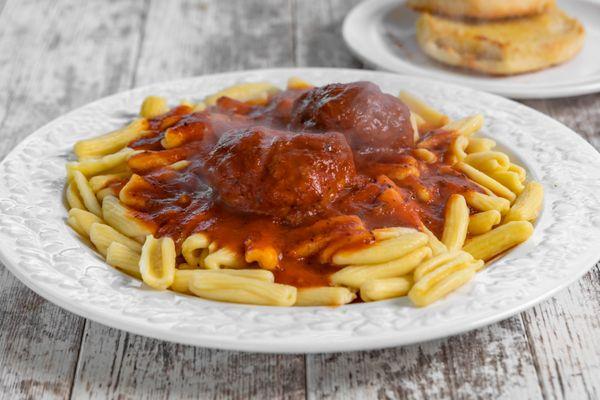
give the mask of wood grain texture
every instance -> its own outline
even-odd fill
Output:
[[[600,272],[597,265],[588,275],[554,298],[524,313],[523,318],[536,362],[537,370],[545,399],[600,399],[600,388],[598,384],[600,373],[600,314],[600,302],[597,297],[600,292]]]
[[[2,157],[18,142],[41,125],[73,108],[109,93],[125,88],[129,82],[128,73],[135,57],[136,41],[135,21],[141,10],[134,1],[94,2],[81,2],[75,0],[59,2],[7,1],[0,16],[0,118],[0,153]],[[3,398],[65,398],[70,394],[79,348],[84,320],[64,311],[45,301],[26,288],[2,267],[0,277],[0,389]]]
[[[500,396],[508,398],[541,398],[541,390],[537,378],[535,362],[529,347],[527,335],[520,317],[515,318],[458,337],[390,350],[319,356],[307,355],[307,392],[310,398],[349,398],[355,396],[362,398],[496,398]],[[339,67],[356,67],[357,63],[347,52],[337,31],[341,25],[335,14],[341,11],[343,16],[352,6],[351,2],[319,2],[320,7],[316,7],[314,2],[296,0],[296,13],[296,62],[300,65],[333,65]],[[326,40],[330,35],[335,35],[338,39]]]
[[[523,101],[523,103],[553,117],[578,133],[594,146],[600,152],[600,94],[591,94],[589,95],[560,99],[542,100],[531,100]]]
[[[307,376],[309,399],[359,398],[364,399],[426,399],[449,398],[472,399],[531,399],[540,398],[541,394],[526,338],[523,334],[520,319],[516,317],[491,326],[447,339],[432,341],[424,344],[377,351],[307,356]]]
[[[32,293],[2,267],[0,278],[0,398],[259,398],[330,398],[418,398],[600,399],[600,271],[598,266],[575,285],[533,309],[511,319],[460,336],[389,350],[326,355],[264,355],[210,350],[157,341],[85,321],[54,306]],[[84,103],[133,86],[208,73],[263,67],[303,66],[362,67],[348,51],[340,35],[343,16],[360,0],[141,0],[36,2],[32,0],[0,2],[0,158],[31,131],[61,114]],[[560,120],[600,149],[600,94],[557,100],[532,100],[525,103]]]
[[[223,1],[215,0],[207,1],[180,0],[176,1],[152,1],[150,8],[136,76],[136,84],[139,85],[197,75],[237,70],[281,66],[289,66],[293,65],[290,3],[285,0],[233,0]]]
[[[578,281],[552,299],[522,314],[536,362],[537,370],[545,399],[600,399],[600,386],[598,382],[600,370],[600,264]],[[531,100],[524,103],[555,118],[577,132],[600,151],[600,95],[589,95],[557,100]]]
[[[247,398],[265,399],[269,398],[286,399],[305,398],[305,380],[304,357],[300,355],[264,355],[210,350],[158,341],[108,328],[95,323],[88,323],[82,342],[79,364],[73,388],[73,398],[208,398],[212,399]],[[292,65],[292,47],[291,14],[287,2],[256,0],[232,1],[172,1],[153,1],[149,5],[134,82],[138,85],[193,75],[239,69]],[[265,42],[275,43],[265,47]]]
[[[69,393],[79,349],[81,331],[84,320],[60,309],[36,295],[20,283],[3,266],[0,272],[0,303],[2,307],[0,314],[0,398],[65,398]]]
[[[107,398],[184,399],[228,399],[232,398],[261,399],[269,398],[284,399],[294,399],[305,398],[304,387],[304,361],[302,357],[220,351],[180,345],[129,334],[93,323],[84,336],[81,356],[73,391],[73,398],[103,399]]]
[[[293,0],[292,9],[293,15],[294,43],[294,60],[296,65],[301,67],[308,66],[360,68],[362,64],[350,54],[345,45],[341,35],[341,28],[344,17],[360,0],[325,0],[321,1],[307,0]]]

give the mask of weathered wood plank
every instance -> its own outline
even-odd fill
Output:
[[[91,324],[84,337],[81,358],[76,381],[73,390],[73,398],[103,399],[107,398],[190,399],[194,398],[227,399],[237,398],[250,399],[304,399],[304,361],[302,357],[221,351],[174,344],[129,334],[97,324]]]
[[[600,264],[576,283],[560,293],[554,298],[524,313],[523,318],[530,340],[532,350],[535,356],[540,380],[545,397],[551,399],[594,399],[600,397],[600,383],[597,378],[600,374],[600,284]],[[573,98],[554,100],[532,100],[525,103],[555,118],[571,128],[588,140],[596,149],[600,151],[600,95],[590,95]]]
[[[525,104],[551,116],[569,127],[581,135],[593,145],[596,149],[600,151],[600,94],[591,94],[589,95],[561,99],[545,100],[531,100],[523,101]]]
[[[524,313],[523,317],[530,341],[545,399],[600,399],[600,384],[597,379],[600,374],[600,310],[599,294],[600,290],[600,271],[597,265],[588,275],[554,298]]]
[[[138,64],[136,85],[147,84],[197,75],[246,69],[289,66],[293,65],[291,20],[289,1],[269,0],[201,1],[181,0],[172,2],[154,1],[150,10],[142,51],[142,56]]]
[[[4,156],[13,146],[36,128],[74,107],[121,88],[130,81],[127,71],[131,69],[134,58],[138,33],[136,26],[142,10],[134,1],[84,2],[73,0],[60,2],[8,1],[0,16],[0,93],[0,157]],[[3,398],[66,398],[70,392],[78,354],[84,320],[60,309],[45,301],[23,286],[2,266],[0,272],[0,389]]]
[[[96,397],[293,398],[373,398],[497,398],[595,398],[599,398],[599,353],[600,274],[598,268],[554,299],[508,321],[450,339],[382,351],[307,357],[308,392],[304,385],[304,358],[300,356],[271,356],[207,350],[155,341],[92,323],[87,323],[72,398]],[[286,2],[252,0],[189,2],[154,1],[146,20],[144,2],[86,2],[68,1],[56,4],[27,1],[9,1],[0,17],[0,105],[0,158],[29,132],[57,115],[88,101],[130,86],[206,73],[239,69],[289,65],[355,67],[360,65],[346,50],[339,34],[342,16],[358,1],[336,0],[322,1],[298,0]],[[83,320],[52,306],[25,288],[4,269],[0,269],[0,389],[5,398],[62,398],[69,395]],[[571,126],[600,148],[600,96],[592,95],[569,99],[526,102]]]
[[[360,0],[329,0],[325,1],[303,0],[294,0],[293,5],[295,38],[294,43],[294,50],[295,62],[297,66],[341,67],[358,68],[363,65],[349,53],[341,35],[341,28],[344,17]]]
[[[84,320],[57,307],[34,294],[2,267],[0,271],[0,302],[3,306],[0,312],[0,393],[2,398],[62,398],[68,395],[79,349],[80,337]]]
[[[439,398],[488,399],[506,398],[511,399],[531,399],[542,398],[534,366],[520,319],[515,317],[495,325],[450,338],[416,345],[377,351],[307,356],[307,388],[310,399],[358,398],[365,399],[435,399]]]
[[[396,349],[325,356],[307,356],[307,390],[310,398],[342,398],[356,396],[362,398],[409,398],[480,397],[494,398],[499,394],[520,398],[537,398],[541,397],[533,360],[527,344],[527,337],[519,317],[459,337]],[[332,65],[338,67],[356,67],[360,63],[351,57],[339,34],[342,17],[356,2],[320,2],[318,7],[314,2],[297,0],[296,10],[296,55],[298,65]]]
[[[304,356],[261,355],[203,349],[163,342],[129,334],[94,323],[89,323],[82,341],[80,360],[73,388],[73,398],[284,398],[305,398]],[[291,65],[293,61],[290,10],[284,1],[238,0],[237,1],[175,2],[153,1],[149,11],[135,81],[137,85],[207,73],[250,68]]]
[[[3,113],[0,117],[3,139],[0,143],[0,154],[4,155],[22,138],[44,123],[71,109],[108,94],[126,88],[131,78],[127,72],[134,65],[141,10],[137,1],[88,2],[66,1],[56,4],[41,4],[37,2],[18,2],[10,1],[2,14],[6,24],[0,28],[5,32],[1,45],[5,47],[0,55],[0,66],[2,73],[3,89],[0,93],[0,103]]]

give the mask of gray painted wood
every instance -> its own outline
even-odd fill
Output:
[[[516,399],[534,399],[542,396],[526,338],[523,334],[520,318],[516,317],[492,326],[448,339],[433,341],[424,344],[377,351],[307,356],[307,376],[309,399],[359,398],[366,399],[394,398],[405,399],[459,398],[464,399],[495,399],[499,398]]]
[[[390,350],[344,354],[307,356],[307,391],[310,398],[349,398],[355,396],[362,398],[458,398],[495,398],[502,396],[509,398],[541,398],[541,391],[537,378],[534,360],[528,346],[526,331],[519,317],[458,337]],[[356,2],[341,2],[335,1],[319,2],[320,7],[315,7],[314,2],[297,0],[297,17],[296,60],[299,65],[334,65],[340,67],[357,67],[357,61],[350,57],[341,39],[339,30],[343,16]]]
[[[250,398],[261,399],[265,398],[292,399],[304,398],[304,358],[299,356],[272,355],[211,350],[169,343],[129,334],[93,323],[83,337],[80,360],[73,390],[73,399],[87,398],[94,399],[117,398],[183,399],[204,398],[211,399]]]
[[[131,69],[135,60],[140,21],[144,8],[133,1],[94,2],[66,1],[57,3],[23,0],[6,2],[0,15],[0,155],[4,156],[16,143],[41,125],[73,108],[105,95],[129,87]],[[0,398],[64,398],[69,396],[74,377],[84,320],[64,311],[45,301],[26,288],[2,267],[0,276]]]
[[[361,1],[355,0],[325,0],[321,1],[307,0],[293,0],[292,6],[294,37],[294,60],[296,65],[302,67],[318,66],[323,67],[337,67],[360,68],[362,64],[350,54],[343,41],[341,34],[341,25],[346,14]]]
[[[257,398],[293,399],[305,397],[304,356],[263,355],[202,349],[162,342],[126,333],[89,322],[82,341],[80,359],[73,389],[73,398]],[[174,2],[154,1],[149,5],[135,76],[135,84],[142,84],[200,74],[230,70],[293,65],[291,19],[289,5],[278,1],[234,1]],[[265,46],[264,42],[277,44],[271,47]]]
[[[151,3],[136,73],[136,84],[140,85],[150,83],[209,73],[223,72],[246,69],[276,67],[293,65],[292,45],[293,41],[291,22],[290,3],[286,0],[257,0],[197,1],[189,0],[167,1],[156,0]]]
[[[553,298],[522,314],[543,392],[545,399],[600,399],[600,386],[598,380],[600,372],[600,262],[596,267],[577,282]],[[577,132],[600,151],[600,95],[596,94],[565,99],[525,101],[524,103],[555,118]]]
[[[0,278],[0,398],[312,398],[424,398],[476,398],[579,399],[600,398],[600,271],[597,267],[576,284],[533,309],[505,321],[460,336],[389,350],[326,355],[264,355],[210,350],[168,343],[133,335],[81,319],[54,306],[30,292],[2,267]],[[0,3],[0,129],[0,156],[4,155],[27,134],[57,116],[84,103],[133,86],[207,73],[264,67],[301,66],[362,67],[346,49],[340,35],[342,18],[359,0],[181,0],[75,1],[44,2],[10,0]],[[600,149],[600,94],[574,98],[525,102],[571,127]]]

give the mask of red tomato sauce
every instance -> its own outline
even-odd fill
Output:
[[[303,287],[329,285],[328,276],[338,269],[327,261],[335,250],[345,246],[360,246],[374,241],[369,230],[376,228],[402,226],[420,229],[424,225],[438,235],[442,233],[445,203],[451,194],[482,190],[445,161],[453,137],[451,133],[440,130],[430,132],[415,143],[409,110],[399,99],[381,92],[376,85],[366,82],[335,84],[310,89],[281,91],[261,106],[224,97],[202,112],[193,112],[189,106],[180,106],[150,121],[150,130],[141,138],[131,143],[130,147],[145,151],[130,158],[128,164],[137,177],[125,186],[129,206],[155,230],[155,236],[171,236],[179,248],[188,235],[204,231],[220,246],[226,246],[242,254],[248,248],[271,246],[279,252],[279,264],[274,272],[277,282]],[[438,162],[428,164],[413,155],[417,145],[426,147],[438,157]],[[170,164],[186,159],[187,164],[174,170]],[[120,189],[125,181],[113,184]]]

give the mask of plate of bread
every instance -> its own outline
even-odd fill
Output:
[[[580,95],[600,91],[600,64],[597,57],[600,52],[600,2],[592,0],[369,0],[359,4],[347,15],[343,28],[344,39],[349,48],[364,62],[370,66],[404,74],[419,75],[464,85],[514,98],[548,98]]]

